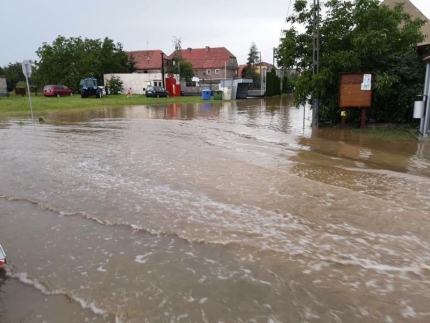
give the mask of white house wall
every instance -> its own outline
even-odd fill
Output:
[[[131,88],[133,94],[143,94],[143,88],[147,89],[146,88],[151,85],[155,85],[155,82],[157,82],[157,85],[162,84],[162,73],[118,73],[114,74],[104,74],[104,80],[107,85],[107,80],[114,76],[119,77],[123,82],[124,89],[124,93],[129,88]]]

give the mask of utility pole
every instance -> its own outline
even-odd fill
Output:
[[[262,91],[263,83],[263,73],[262,66],[261,51],[260,52],[260,65],[259,63],[260,67],[260,95],[263,96],[263,89]]]
[[[176,62],[178,70],[178,78],[179,84],[181,84],[180,71],[181,53],[182,48],[181,47],[181,38],[174,37],[174,44],[175,50]]]
[[[273,67],[275,67],[275,47],[273,47]]]
[[[163,88],[165,88],[165,79],[164,64],[164,54],[165,53],[161,52],[161,66],[162,82]]]
[[[320,23],[319,19],[320,15],[320,4],[319,0],[313,0],[313,78],[319,73],[320,55]],[[319,105],[320,99],[318,94],[316,90],[312,93],[313,103],[313,119],[312,124],[318,128],[319,110]]]

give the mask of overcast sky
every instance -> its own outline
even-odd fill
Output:
[[[273,63],[273,47],[278,47],[281,30],[287,27],[285,20],[287,14],[292,12],[293,0],[221,0],[213,1],[179,0],[150,1],[140,0],[116,1],[112,0],[92,1],[76,0],[72,1],[26,0],[3,0],[1,4],[0,33],[0,66],[6,65],[10,62],[20,62],[25,59],[37,59],[36,50],[45,42],[51,44],[57,36],[90,38],[94,39],[107,37],[121,43],[126,51],[133,50],[160,49],[168,55],[174,51],[173,37],[182,39],[182,48],[225,47],[237,57],[239,64],[245,64],[250,45],[253,41],[262,55],[262,61]],[[426,16],[430,18],[430,0],[411,0]]]

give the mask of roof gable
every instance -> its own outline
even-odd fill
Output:
[[[429,45],[430,43],[430,22],[428,18],[412,3],[408,0],[384,0],[381,4],[388,6],[389,8],[393,8],[398,4],[403,4],[403,11],[411,16],[412,19],[420,19],[426,21],[424,25],[420,28],[422,32],[425,37],[424,41],[418,44],[418,46]]]
[[[162,56],[167,59],[167,56],[160,50],[141,50],[139,51],[131,51],[125,52],[129,55],[133,55],[138,70],[142,70],[161,69],[162,61]]]
[[[207,47],[205,48],[190,48],[181,50],[181,56],[184,60],[192,63],[194,69],[202,69],[219,68],[224,67],[227,62],[228,66],[230,58],[236,59],[236,57],[224,47],[213,48]],[[169,57],[170,59],[174,59],[175,51]]]

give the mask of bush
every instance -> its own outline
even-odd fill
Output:
[[[15,87],[18,88],[27,88],[27,85],[25,81],[19,81],[16,85]]]
[[[110,79],[106,80],[106,85],[107,85],[109,90],[109,94],[117,94],[124,91],[123,81],[120,78],[113,75]]]

